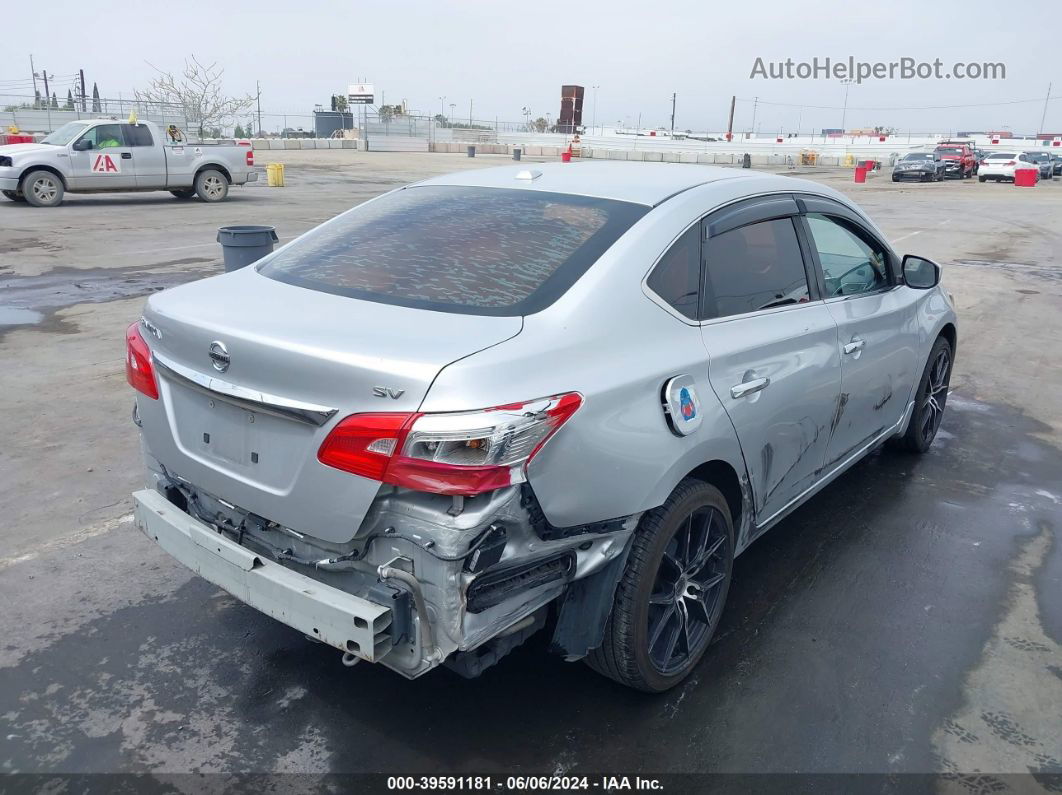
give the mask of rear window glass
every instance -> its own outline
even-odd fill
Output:
[[[646,206],[611,200],[527,190],[449,186],[421,186],[398,191],[353,209],[312,231],[261,263],[259,273],[282,282],[329,293],[399,305],[461,313],[512,316],[540,311],[561,296],[627,229],[650,209]]]
[[[1002,159],[1006,160],[1013,159],[1017,156],[1013,153],[994,153],[989,155],[987,159]]]

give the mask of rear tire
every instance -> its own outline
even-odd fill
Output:
[[[922,454],[928,451],[939,429],[946,405],[953,363],[953,351],[947,339],[942,336],[937,339],[932,348],[916,393],[915,406],[906,432],[900,439],[900,446],[910,452]]]
[[[689,477],[679,483],[663,505],[644,514],[636,530],[625,569],[619,583],[601,646],[593,650],[585,661],[596,671],[626,686],[649,692],[663,692],[677,685],[690,674],[706,651],[720,620],[732,574],[734,533],[729,505],[715,486]]]
[[[8,190],[2,191],[3,196],[12,201],[17,202],[26,202],[26,199],[24,195],[16,191]]]
[[[983,183],[987,181],[987,177],[982,175],[978,177],[979,182]]]
[[[194,189],[182,189],[170,191],[173,196],[179,199],[185,200],[186,199],[190,199],[196,195],[196,190]]]
[[[30,205],[37,207],[56,207],[62,202],[64,195],[64,189],[62,181],[57,175],[50,171],[44,170],[37,170],[29,173],[21,182],[20,191]]]
[[[197,174],[195,181],[195,192],[198,197],[205,202],[220,202],[227,197],[229,189],[229,182],[223,173],[214,169],[208,169]]]

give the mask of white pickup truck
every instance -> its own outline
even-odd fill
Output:
[[[257,180],[251,147],[231,144],[186,143],[178,132],[163,131],[153,122],[128,123],[112,119],[70,121],[35,144],[12,144],[0,147],[0,190],[6,198],[39,207],[54,207],[61,203],[66,192],[85,193],[166,190],[182,200],[197,196],[206,203],[226,199],[230,186]]]

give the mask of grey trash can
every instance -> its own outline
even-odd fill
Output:
[[[230,272],[250,265],[271,252],[278,238],[274,227],[261,225],[239,225],[219,228],[217,238],[223,249],[225,271]]]
[[[751,168],[751,157],[749,153],[744,153],[742,160],[742,168]]]
[[[516,161],[520,161],[522,156],[522,148],[513,148],[513,159]]]
[[[467,156],[471,158],[475,157],[475,146],[468,146],[467,149]]]

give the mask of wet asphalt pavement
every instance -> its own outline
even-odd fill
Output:
[[[659,697],[628,691],[585,668],[547,655],[534,639],[477,680],[466,681],[442,669],[413,682],[369,663],[343,668],[338,654],[263,616],[182,569],[125,522],[108,533],[51,549],[0,572],[3,743],[0,764],[5,772],[224,771],[384,772],[389,774],[770,771],[969,772],[971,757],[987,772],[1062,772],[1058,696],[1062,681],[1062,550],[1055,537],[1062,515],[1062,454],[1036,437],[1047,429],[1009,408],[975,402],[955,393],[934,449],[922,459],[887,450],[872,455],[754,544],[738,561],[723,624],[705,660],[683,687]],[[992,776],[979,776],[977,789],[993,790]]]

